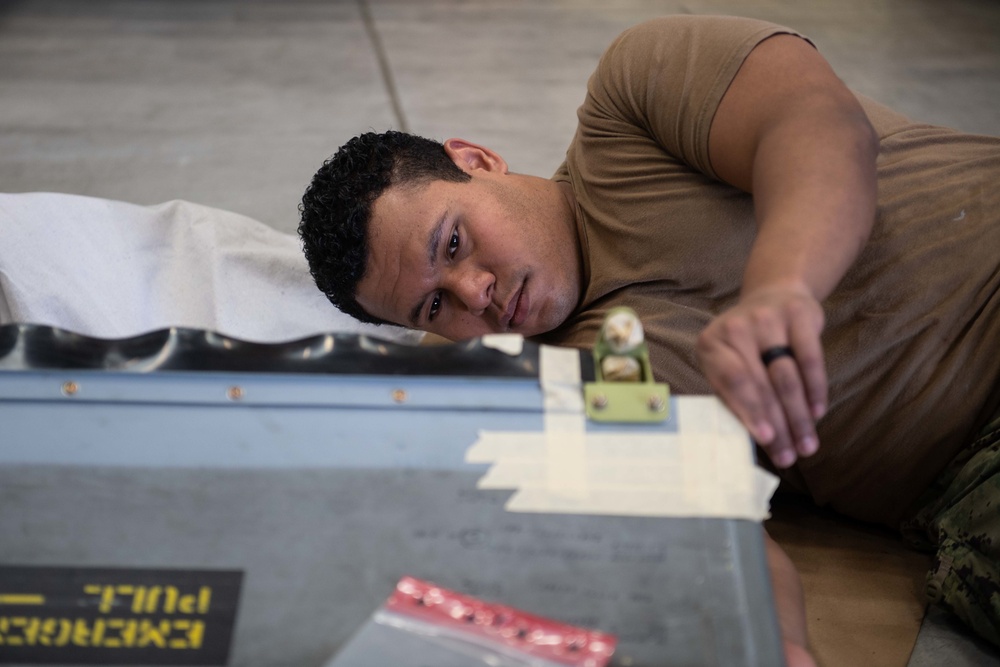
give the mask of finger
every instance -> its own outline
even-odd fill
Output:
[[[710,326],[699,338],[697,349],[700,363],[710,384],[720,398],[746,427],[755,441],[759,444],[778,467],[788,467],[794,463],[796,456],[781,407],[773,393],[770,381],[757,356],[756,343],[743,336],[729,335],[729,341],[735,338],[740,341],[736,346],[722,340]]]
[[[826,394],[826,378],[822,360],[822,352],[819,340],[819,332],[822,327],[822,312],[812,313],[799,307],[788,311],[788,341],[795,354],[786,358],[762,357],[762,361],[767,365],[770,378],[781,403],[798,453],[803,456],[810,456],[818,450],[819,442],[815,429],[816,414],[821,414],[825,408]],[[768,358],[774,360],[768,364]]]
[[[793,357],[787,355],[770,363],[767,368],[770,380],[785,417],[795,449],[801,456],[810,456],[817,450],[819,445],[810,408],[808,404],[798,365]]]
[[[763,359],[761,350],[780,349],[787,339],[786,321],[770,308],[755,308],[750,312],[754,336],[741,342],[740,351],[758,386],[757,393],[765,418],[774,430],[774,437],[770,443],[761,443],[776,466],[783,468],[794,464],[797,457],[794,438],[789,418],[798,418],[794,395],[788,393],[796,390],[797,377],[791,379],[785,374],[782,382],[776,383]],[[782,365],[789,364],[789,359],[779,359]]]
[[[804,384],[804,388],[812,417],[815,422],[826,413],[828,397],[828,383],[823,352],[819,332],[812,327],[797,321],[792,324],[790,332],[790,341],[795,353],[797,365]]]
[[[774,438],[774,430],[766,418],[766,413],[759,400],[752,376],[743,354],[730,342],[747,336],[748,330],[741,321],[721,323],[717,319],[699,334],[696,345],[696,354],[703,373],[717,395],[741,421],[756,441],[761,444],[770,443]]]
[[[794,464],[797,458],[797,452],[795,444],[795,432],[790,418],[795,418],[799,415],[793,410],[789,410],[786,404],[790,399],[786,394],[790,391],[794,391],[794,384],[798,380],[794,373],[790,379],[787,373],[781,374],[777,382],[771,374],[770,368],[765,368],[761,362],[758,352],[754,371],[760,378],[759,393],[762,397],[768,421],[774,426],[775,438],[763,447],[777,467],[785,468]],[[784,358],[772,363],[772,365],[783,366],[794,365],[790,359]]]
[[[774,428],[773,422],[783,423],[783,417],[780,413],[773,415],[762,403],[759,398],[763,391],[768,390],[767,383],[756,383],[748,372],[743,372],[737,377],[731,377],[724,374],[710,376],[710,382],[718,396],[744,425],[753,439],[767,454],[777,467],[786,468],[794,464],[797,456],[786,427],[779,429]]]

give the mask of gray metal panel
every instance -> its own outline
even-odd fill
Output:
[[[474,488],[485,467],[465,465],[462,457],[480,429],[540,431],[543,423],[537,384],[508,379],[468,382],[425,378],[258,375],[250,373],[193,378],[108,372],[81,380],[79,394],[67,398],[49,387],[60,374],[17,372],[16,383],[50,388],[30,400],[0,400],[0,535],[0,564],[239,569],[246,573],[230,665],[322,665],[389,595],[396,580],[405,573],[542,615],[615,633],[621,641],[616,664],[651,665],[780,665],[781,653],[766,572],[760,525],[741,521],[520,514],[502,510],[508,493]],[[217,392],[235,384],[251,388],[245,396],[271,396],[264,404],[218,400]],[[215,384],[214,397],[202,401],[184,382]],[[444,409],[456,403],[472,406],[476,395],[493,395],[480,408]],[[92,384],[105,393],[90,403],[85,395]],[[295,406],[289,396],[324,396]],[[390,399],[397,388],[408,392],[403,405]],[[14,382],[14,374],[0,373],[0,385]],[[363,407],[365,391],[375,398]]]
[[[0,562],[11,564],[242,569],[245,576],[231,665],[321,665],[387,597],[400,576],[408,574],[564,621],[610,631],[620,637],[619,659],[630,656],[634,665],[771,665],[780,662],[767,613],[769,608],[759,526],[749,522],[556,515],[514,514],[502,510],[507,493],[473,490],[478,473],[402,470],[209,470],[7,466],[0,470],[0,531],[9,536],[0,547]]]

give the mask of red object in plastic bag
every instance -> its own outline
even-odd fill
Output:
[[[460,594],[412,577],[402,577],[392,595],[327,667],[350,667],[428,665],[439,667],[482,665],[496,667],[606,667],[618,641],[614,635],[578,627],[527,613],[511,607]]]
[[[404,577],[398,583],[395,591],[385,605],[388,610],[491,641],[501,643],[511,649],[545,660],[573,667],[604,667],[613,653],[617,640],[613,635],[581,628],[524,612],[514,608],[463,595],[411,577]]]

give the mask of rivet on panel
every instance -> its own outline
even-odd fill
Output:
[[[78,393],[79,389],[79,385],[75,382],[71,381],[66,381],[68,382],[64,382],[61,388],[62,393],[66,396],[72,396]]]
[[[230,400],[237,401],[243,398],[245,394],[244,390],[239,386],[232,386],[227,389],[227,396]]]
[[[391,395],[393,400],[397,403],[404,403],[407,399],[407,394],[405,390],[401,389],[394,389]]]

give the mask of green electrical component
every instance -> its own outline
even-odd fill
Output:
[[[647,346],[644,340],[641,325],[635,312],[628,308],[614,308],[606,317],[593,350],[596,382],[584,383],[584,397],[588,417],[597,422],[644,423],[665,421],[669,414],[669,388],[667,384],[654,382]]]

